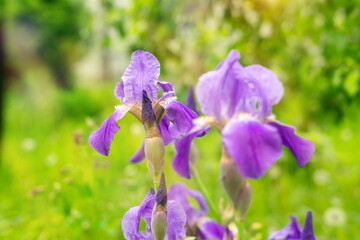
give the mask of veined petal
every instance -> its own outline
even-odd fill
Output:
[[[290,216],[291,222],[290,224],[286,226],[282,229],[278,231],[274,232],[269,236],[268,240],[277,240],[281,239],[290,240],[295,240],[300,239],[301,231],[301,227],[300,225],[294,216]]]
[[[179,137],[179,133],[176,129],[173,123],[170,122],[166,115],[165,115],[158,126],[160,133],[163,138],[165,146],[173,142]]]
[[[193,126],[193,121],[197,116],[197,114],[180,103],[176,101],[171,101],[166,105],[165,109],[166,113],[165,114],[168,120],[174,124],[174,126],[179,133],[180,135],[184,135],[188,133],[188,132]]]
[[[207,204],[205,199],[201,193],[197,191],[188,189],[185,184],[179,183],[181,184],[176,184],[171,186],[170,190],[168,192],[168,199],[173,200],[174,200],[180,204],[184,210],[186,214],[186,218],[187,223],[189,223],[193,221],[196,221],[202,217],[206,216],[208,212],[208,209]],[[193,207],[189,201],[188,197],[190,197],[196,200],[198,204],[199,208],[199,211]]]
[[[120,98],[122,104],[133,105],[137,104],[141,104],[142,100],[143,90],[146,91],[151,101],[157,99],[159,89],[156,85],[158,82],[158,78],[160,74],[160,64],[154,55],[151,54],[151,53],[140,50],[136,50],[132,55],[131,59],[130,64],[123,74],[122,79],[123,84],[119,83],[116,87],[115,91],[115,95]]]
[[[280,156],[282,151],[281,139],[280,136],[275,128],[257,121],[250,118],[244,118],[241,120],[235,120],[227,124],[227,126],[222,130],[223,143],[230,155],[235,161],[238,167],[239,172],[243,177],[256,179],[262,177]]]
[[[186,226],[185,228],[186,222],[186,215],[183,209],[180,204],[175,201],[171,200],[170,199],[167,203],[167,208],[168,208],[167,212],[168,216],[168,228],[167,233],[165,237],[166,240],[170,240],[185,239],[186,235]]]
[[[173,169],[181,176],[185,178],[190,179],[191,175],[190,174],[189,159],[191,144],[193,140],[195,138],[204,136],[209,130],[209,128],[205,129],[202,129],[198,131],[184,136],[179,140],[175,143],[175,147],[176,153],[173,159],[172,164]]]
[[[260,65],[252,65],[244,67],[245,72],[246,71],[253,76],[254,81],[256,81],[262,89],[262,92],[266,93],[266,97],[268,98],[270,104],[273,105],[277,104],[280,101],[284,94],[284,89],[282,83],[278,78],[276,74],[270,70]]]
[[[207,219],[200,225],[200,229],[199,236],[200,234],[202,238],[200,239],[212,239],[223,240],[225,232],[228,230],[231,236],[231,239],[233,239],[232,233],[225,227],[213,221],[214,220]]]
[[[295,133],[295,128],[277,121],[278,122],[272,122],[266,123],[276,128],[277,128],[282,140],[282,144],[289,148],[292,152],[296,159],[300,167],[304,167],[310,160],[313,155],[315,150],[315,146],[313,142],[298,136]]]
[[[116,133],[120,128],[117,123],[117,121],[121,119],[125,115],[127,111],[129,111],[130,107],[125,106],[121,106],[115,110],[109,118],[104,121],[99,129],[100,130],[95,131],[91,134],[89,138],[89,142],[90,146],[100,154],[108,156],[110,148],[113,138]]]
[[[132,163],[138,163],[144,160],[146,156],[145,157],[144,144],[143,142],[141,146],[138,150],[130,159],[129,161]]]
[[[168,98],[173,97],[175,96],[175,92],[173,86],[173,84],[165,81],[158,81],[157,85],[158,84],[163,90],[163,93],[161,98],[160,99]]]

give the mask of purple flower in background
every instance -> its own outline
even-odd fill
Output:
[[[241,55],[235,50],[231,50],[227,58],[218,65],[215,70],[204,74],[200,77],[196,89],[196,93],[200,106],[201,110],[206,116],[196,120],[197,125],[190,133],[197,131],[203,127],[211,125],[218,129],[222,135],[222,141],[228,152],[235,162],[241,175],[246,178],[261,178],[282,154],[282,144],[290,149],[294,155],[300,167],[305,166],[311,158],[315,150],[314,144],[310,141],[300,137],[295,134],[295,128],[284,124],[275,120],[272,114],[272,106],[278,103],[282,98],[284,91],[282,84],[275,74],[270,70],[259,65],[242,66],[238,61]]]
[[[268,239],[269,240],[276,240],[280,239],[289,240],[316,240],[313,229],[312,217],[312,213],[309,211],[307,215],[305,222],[304,227],[302,230],[300,225],[294,216],[290,216],[291,222],[291,223],[282,229],[278,231],[272,233]]]
[[[92,133],[89,138],[89,143],[91,147],[99,153],[108,156],[111,144],[114,136],[120,128],[117,123],[128,111],[141,121],[143,91],[145,91],[152,104],[156,118],[159,123],[159,129],[166,145],[176,140],[179,136],[187,133],[193,126],[192,120],[198,117],[196,113],[175,100],[175,93],[172,84],[164,81],[158,81],[160,70],[160,65],[155,56],[148,52],[137,50],[132,55],[130,64],[123,74],[122,79],[116,86],[114,92],[116,97],[120,99],[121,105],[115,107],[115,110],[111,116],[103,122],[100,128]],[[144,149],[143,145],[136,154],[131,158],[131,162],[139,162],[145,158]],[[158,98],[160,87],[163,91],[162,96]]]
[[[202,217],[206,216],[208,212],[208,209],[207,204],[205,199],[201,193],[197,191],[188,189],[186,185],[179,183],[181,184],[176,184],[171,186],[170,190],[168,192],[168,199],[173,200],[174,200],[179,203],[180,203],[186,214],[187,218],[187,222],[189,225],[189,223],[197,221]],[[200,210],[198,210],[192,206],[189,200],[189,197],[193,198],[198,203],[199,209]]]
[[[153,189],[151,189],[151,192],[147,194],[140,206],[133,207],[126,212],[122,220],[122,229],[124,236],[127,240],[154,240],[151,230],[151,222],[152,214],[155,203],[155,193]],[[185,226],[186,222],[186,216],[184,211],[180,204],[173,200],[168,200],[167,203],[168,227],[167,233],[165,239],[168,240],[181,239],[185,239],[186,235],[186,230]],[[146,228],[144,232],[139,231],[140,221],[142,217],[146,224]]]
[[[199,229],[199,238],[204,240],[206,239],[229,240],[233,240],[233,235],[229,228],[223,226],[217,223],[210,219],[207,219],[201,223]]]

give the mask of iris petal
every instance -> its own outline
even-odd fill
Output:
[[[231,121],[222,131],[223,139],[223,143],[230,155],[235,161],[238,167],[239,172],[243,177],[257,179],[264,175],[266,172],[280,156],[282,151],[281,139],[276,129],[277,128],[262,124],[256,120],[248,119]]]
[[[292,152],[296,159],[300,167],[304,167],[310,160],[315,150],[315,146],[313,142],[306,139],[300,137],[295,134],[295,128],[291,126],[284,124],[280,122],[269,122],[268,125],[270,125],[276,128],[277,128],[282,140],[282,144],[289,148]]]
[[[89,138],[89,142],[90,146],[100,154],[108,156],[109,154],[110,147],[114,136],[120,128],[117,123],[117,121],[121,119],[126,113],[131,108],[127,107],[121,107],[116,110],[113,113],[109,118],[104,121],[99,129],[91,134]]]

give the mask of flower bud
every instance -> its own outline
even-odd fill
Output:
[[[167,232],[168,226],[167,211],[166,206],[167,208],[167,192],[164,173],[163,172],[160,179],[160,183],[156,194],[155,200],[155,204],[152,215],[151,225],[151,229],[155,240],[162,240],[164,239]]]
[[[145,138],[144,143],[144,147],[145,155],[148,161],[147,166],[148,164],[148,169],[154,179],[155,182],[158,182],[157,177],[158,179],[159,174],[163,171],[165,163],[164,157],[165,155],[165,146],[162,137],[155,137],[153,138]]]
[[[145,90],[143,90],[142,107],[142,113],[141,117],[142,119],[142,123],[144,126],[145,128],[145,130],[146,132],[149,128],[156,127],[156,119],[152,106],[151,100],[149,99]]]
[[[238,212],[240,220],[244,220],[247,212],[250,206],[252,199],[252,189],[250,183],[246,179],[241,176],[239,172],[236,164],[233,159],[229,155],[224,146],[223,150],[222,159],[220,165],[220,179],[223,186],[225,190],[233,205]]]

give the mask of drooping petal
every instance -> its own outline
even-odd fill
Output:
[[[295,133],[295,128],[277,121],[278,122],[269,122],[268,124],[276,128],[277,128],[282,140],[282,144],[289,148],[292,152],[296,159],[298,164],[300,167],[304,167],[310,160],[315,150],[315,146],[313,142],[298,136]]]
[[[268,240],[276,240],[280,239],[291,240],[295,240],[300,239],[301,231],[301,227],[300,225],[294,216],[290,216],[291,222],[291,223],[286,226],[282,229],[278,231],[274,232],[269,236]]]
[[[175,201],[171,200],[170,199],[167,203],[167,208],[168,208],[167,212],[168,216],[168,230],[165,238],[166,240],[170,240],[185,239],[186,235],[186,226],[185,228],[186,222],[186,215],[183,209],[180,204]]]
[[[199,112],[196,107],[196,104],[194,94],[193,86],[191,85],[190,85],[188,90],[188,94],[186,100],[186,106],[193,111],[199,116],[200,113]]]
[[[248,113],[252,115],[258,115],[263,119],[271,113],[271,106],[268,99],[260,85],[260,81],[257,81],[251,69],[247,70],[238,63],[240,55],[237,51],[232,50],[226,59],[221,62],[215,70],[204,74],[200,77],[196,89],[196,94],[202,111],[205,115],[216,118],[221,123],[225,123],[235,115],[241,113]]]
[[[115,95],[120,98],[122,104],[132,105],[137,104],[141,104],[142,100],[143,90],[147,91],[148,97],[152,100],[157,99],[159,89],[156,85],[160,74],[160,65],[158,61],[155,56],[150,53],[140,50],[136,50],[132,55],[131,59],[130,64],[123,74],[122,79],[123,84],[118,84],[115,90]]]
[[[209,128],[205,128],[207,129],[202,129],[198,131],[184,136],[179,140],[175,143],[175,147],[176,153],[173,159],[172,164],[173,169],[181,176],[185,178],[190,179],[191,175],[190,174],[190,169],[189,162],[190,150],[193,139],[204,136],[209,130]]]
[[[126,113],[131,108],[124,106],[120,106],[115,110],[109,118],[104,121],[99,129],[91,134],[89,138],[89,142],[90,146],[100,154],[108,156],[110,148],[113,138],[116,133],[120,128],[117,123],[117,121],[121,119]]]
[[[180,183],[179,184],[175,184],[171,186],[170,190],[168,192],[168,199],[173,200],[174,200],[180,204],[184,210],[186,214],[187,219],[187,223],[191,222],[196,221],[202,217],[206,216],[208,212],[208,209],[207,204],[205,199],[201,193],[197,191],[188,189],[184,184]],[[199,210],[198,210],[192,206],[190,202],[188,197],[195,199],[199,207]]]
[[[212,239],[223,240],[225,232],[228,231],[229,234],[230,232],[230,238],[233,239],[233,236],[230,230],[225,227],[209,219],[207,219],[201,224],[199,228],[200,230],[199,234],[201,237],[201,239]]]
[[[158,81],[158,83],[157,84],[162,88],[163,92],[163,93],[160,99],[168,98],[173,97],[175,96],[175,92],[173,86],[173,84],[165,81]]]
[[[257,179],[264,175],[267,171],[281,155],[282,149],[281,140],[280,136],[275,128],[265,124],[263,124],[251,118],[246,117],[240,120],[235,120],[229,123],[222,131],[223,143],[230,155],[235,161],[238,167],[239,172],[243,177]]]
[[[145,232],[139,233],[139,228],[137,224],[137,218],[140,206],[135,206],[137,207],[133,207],[127,211],[123,217],[122,221],[121,226],[125,239],[130,240],[136,240],[134,239],[143,240],[153,240],[154,238],[151,232],[150,225],[146,226],[146,228]]]
[[[252,79],[259,84],[258,86],[262,88],[262,92],[266,93],[266,97],[268,98],[270,104],[273,105],[277,104],[280,101],[284,94],[284,89],[282,83],[278,78],[276,74],[270,70],[260,65],[252,65],[244,67],[244,71],[247,71],[251,76],[252,74]]]
[[[176,101],[170,101],[165,107],[165,111],[166,111],[165,115],[169,121],[173,123],[175,128],[180,133],[178,134],[183,135],[187,134],[189,130],[193,127],[193,121],[197,116],[197,114],[180,103]]]
[[[306,220],[305,221],[303,230],[301,236],[300,240],[316,240],[316,238],[314,234],[312,219],[312,214],[310,210],[307,214]]]
[[[145,157],[144,144],[143,142],[141,146],[138,150],[130,159],[129,162],[134,163],[138,163],[144,160],[146,156]]]

